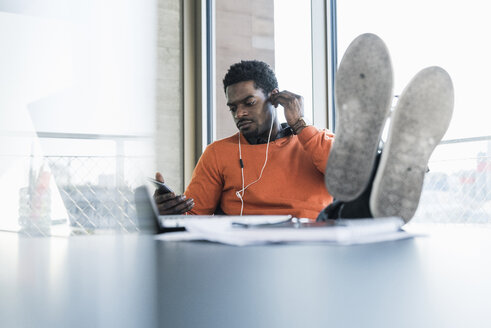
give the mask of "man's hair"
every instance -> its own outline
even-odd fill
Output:
[[[246,61],[242,60],[241,62],[231,65],[223,80],[224,90],[226,92],[227,87],[233,84],[245,81],[254,81],[255,87],[256,89],[260,88],[264,91],[266,95],[276,88],[278,88],[278,83],[275,74],[269,65],[265,62],[254,60]]]

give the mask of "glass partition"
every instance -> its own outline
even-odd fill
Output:
[[[4,50],[0,52],[0,194],[2,201],[2,216],[0,220],[0,229],[18,231],[36,235],[50,235],[62,230],[66,233],[86,233],[101,229],[116,229],[120,231],[133,231],[137,230],[132,192],[133,188],[143,182],[144,172],[153,172],[153,147],[155,58],[155,2],[83,1],[7,1],[0,2],[0,41]]]

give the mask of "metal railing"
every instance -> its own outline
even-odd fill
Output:
[[[19,217],[18,222],[22,232],[39,235],[50,235],[52,226],[59,225],[65,225],[69,227],[72,234],[88,234],[101,230],[109,230],[121,232],[131,232],[138,231],[137,219],[133,192],[134,188],[144,183],[144,177],[148,174],[147,169],[153,161],[153,156],[130,156],[125,153],[125,144],[129,142],[151,142],[152,138],[135,136],[79,134],[55,133],[41,133],[37,134],[40,139],[63,140],[69,139],[76,140],[96,140],[113,142],[111,156],[73,155],[47,155],[42,157],[42,165],[38,165],[30,170],[29,184],[19,190]],[[47,180],[53,178],[65,210],[65,218],[56,218],[52,215],[53,209],[53,191],[48,188]]]
[[[419,206],[413,221],[418,222],[451,223],[491,223],[491,136],[446,140],[441,142],[439,147],[451,147],[456,156],[452,158],[429,162],[430,172],[426,174]],[[464,147],[477,146],[478,151],[471,155],[466,156],[461,155]]]

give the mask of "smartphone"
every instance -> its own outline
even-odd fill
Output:
[[[158,193],[162,194],[166,193],[170,193],[174,191],[164,183],[157,180],[153,178],[148,178],[148,180],[154,184],[157,188]]]

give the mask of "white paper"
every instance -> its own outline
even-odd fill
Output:
[[[238,228],[233,226],[230,221],[224,221],[216,220],[210,221],[206,220],[190,222],[186,227],[187,232],[161,234],[156,237],[161,240],[204,240],[237,246],[256,245],[275,243],[287,243],[322,242],[345,245],[370,243],[410,238],[415,236],[400,229],[404,222],[401,218],[391,217],[390,218],[370,219],[343,220],[341,226],[298,228],[272,227],[257,229]]]

